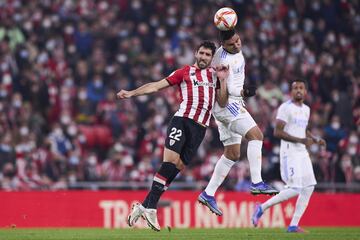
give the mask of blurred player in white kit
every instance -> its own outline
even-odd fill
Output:
[[[316,181],[310,157],[306,147],[314,143],[325,146],[325,141],[312,135],[310,131],[307,129],[310,115],[310,108],[304,103],[304,99],[307,94],[305,80],[297,79],[291,83],[291,99],[281,104],[278,110],[276,118],[276,125],[274,131],[275,137],[281,138],[280,153],[281,178],[286,184],[286,188],[277,195],[271,198],[264,203],[256,206],[252,219],[253,225],[257,226],[260,218],[266,209],[274,205],[293,197],[298,196],[294,213],[290,225],[287,230],[289,232],[305,232],[298,225],[301,217],[305,211],[316,184]]]

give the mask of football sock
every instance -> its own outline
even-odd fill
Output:
[[[223,154],[219,160],[218,160],[214,169],[214,171],[210,180],[205,190],[206,193],[211,196],[214,196],[218,188],[222,183],[228,174],[230,170],[235,163],[236,162],[226,158]]]
[[[170,183],[174,180],[176,176],[179,172],[179,169],[177,169],[175,164],[168,162],[163,162],[160,168],[156,174],[155,174],[151,188],[145,199],[142,204],[145,208],[156,209],[159,200],[164,191],[166,190]]]
[[[180,170],[175,167],[173,170],[172,174],[168,177],[164,190],[166,191],[167,190],[169,186],[173,181],[176,177],[180,171]]]
[[[262,156],[262,146],[263,142],[259,140],[252,140],[248,142],[247,151],[247,155],[249,162],[251,179],[252,183],[256,184],[257,183],[262,182],[261,172]]]
[[[283,190],[282,190],[276,195],[267,200],[266,202],[261,205],[262,210],[264,211],[270,207],[274,205],[287,200],[299,194],[299,191],[296,190],[292,188],[288,188]]]
[[[298,226],[300,219],[305,211],[307,207],[311,196],[314,190],[314,186],[309,186],[311,187],[306,187],[301,189],[297,200],[294,214],[290,224],[290,226]]]

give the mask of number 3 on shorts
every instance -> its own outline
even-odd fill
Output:
[[[292,167],[290,167],[290,176],[293,176],[294,174],[294,168]]]
[[[169,133],[169,138],[173,139],[177,141],[180,141],[180,137],[182,136],[182,130],[180,129],[178,129],[174,127],[171,130],[170,135]]]

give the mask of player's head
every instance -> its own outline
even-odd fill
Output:
[[[195,61],[196,59],[195,65],[201,69],[207,68],[210,64],[214,55],[216,48],[215,44],[213,42],[209,41],[203,41],[197,48],[195,54]]]
[[[290,83],[291,93],[292,99],[297,102],[303,102],[307,93],[307,85],[305,80],[297,78]]]
[[[220,40],[222,45],[225,50],[231,53],[235,54],[241,51],[241,40],[239,34],[236,33],[235,30],[230,30],[228,31],[220,31]]]

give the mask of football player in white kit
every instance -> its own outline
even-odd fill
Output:
[[[278,110],[276,118],[276,125],[274,131],[274,135],[281,139],[280,152],[280,163],[282,180],[286,183],[286,188],[277,195],[271,198],[264,203],[256,206],[252,219],[253,225],[257,226],[260,218],[265,210],[274,205],[298,195],[295,210],[290,225],[287,230],[289,232],[305,232],[298,225],[299,221],[305,210],[308,204],[316,183],[316,181],[310,157],[306,147],[314,143],[325,146],[325,141],[312,135],[307,128],[310,115],[310,108],[303,103],[306,93],[306,85],[304,80],[297,79],[291,83],[291,100],[281,104]]]
[[[215,103],[213,114],[216,120],[221,140],[224,146],[224,153],[218,161],[216,165],[212,176],[205,190],[198,196],[198,201],[208,207],[215,214],[221,216],[222,214],[216,203],[214,196],[217,189],[222,183],[232,167],[240,157],[240,145],[243,136],[248,140],[247,157],[249,161],[251,178],[252,184],[249,191],[253,194],[266,194],[273,195],[279,192],[270,186],[263,182],[261,175],[262,147],[263,141],[263,134],[245,107],[243,97],[250,97],[256,94],[256,88],[243,88],[245,77],[245,61],[241,49],[241,43],[240,36],[233,30],[228,31],[220,31],[221,42],[222,46],[216,51],[212,64],[214,66],[221,64],[229,66],[230,74],[227,81],[227,85],[229,97],[227,106],[223,108]]]

